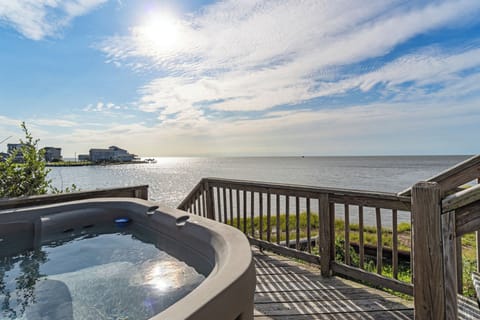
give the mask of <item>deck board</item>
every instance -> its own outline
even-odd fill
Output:
[[[325,278],[321,276],[318,267],[296,262],[290,259],[278,256],[274,254],[253,249],[257,275],[257,283],[255,295],[255,309],[254,316],[255,320],[290,319],[294,320],[321,319],[413,319],[413,303],[382,291],[365,286],[355,282],[336,277]]]

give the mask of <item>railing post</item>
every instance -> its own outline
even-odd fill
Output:
[[[412,191],[413,248],[413,267],[414,289],[414,311],[415,319],[419,319],[444,320],[446,314],[443,255],[441,224],[441,209],[440,186],[434,182],[419,182],[413,186]]]
[[[203,183],[204,183],[204,187],[206,194],[206,200],[207,218],[214,220],[215,220],[214,206],[213,187],[209,184],[208,180],[205,179]]]
[[[321,268],[321,275],[327,277],[331,275],[331,264],[333,257],[332,251],[331,249],[333,245],[334,231],[332,227],[333,222],[332,217],[330,213],[330,208],[329,203],[328,194],[321,194],[319,197],[319,215],[320,219],[319,224],[319,249]]]

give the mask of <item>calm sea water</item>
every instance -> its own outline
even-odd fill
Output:
[[[157,164],[140,164],[52,168],[50,177],[56,187],[63,188],[74,183],[82,190],[102,188],[131,186],[145,184],[149,184],[149,196],[151,200],[160,202],[168,206],[176,207],[202,177],[217,177],[304,185],[358,189],[375,191],[398,192],[409,187],[418,181],[428,178],[468,158],[468,156],[384,156],[380,157],[252,157],[226,158],[156,158]]]

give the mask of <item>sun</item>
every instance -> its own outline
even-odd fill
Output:
[[[180,22],[172,15],[165,13],[154,13],[145,18],[145,22],[137,28],[137,33],[141,41],[148,46],[157,51],[164,51],[173,49],[180,41]]]

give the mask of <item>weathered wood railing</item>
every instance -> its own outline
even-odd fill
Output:
[[[249,238],[252,244],[310,262],[320,264],[322,275],[339,274],[412,295],[412,283],[398,280],[399,270],[399,239],[397,230],[399,213],[406,221],[410,222],[410,197],[388,193],[329,188],[325,188],[210,178],[206,178],[201,180],[177,208],[234,226],[242,230]],[[367,228],[366,221],[374,226],[374,257],[367,257],[365,253],[366,241],[364,237]],[[392,269],[389,276],[383,274],[385,265]],[[354,233],[358,239],[354,245],[351,241]],[[391,237],[388,249],[385,243],[387,237]],[[387,260],[385,256],[386,250],[392,258]],[[388,229],[384,221],[388,216]],[[368,270],[373,265],[376,270]],[[358,253],[351,249],[358,248]]]
[[[452,299],[445,302],[449,305],[455,305],[456,292],[463,294],[463,274],[462,236],[473,232],[477,232],[477,253],[476,257],[477,271],[479,267],[478,246],[478,232],[480,229],[480,184],[468,189],[446,197],[442,202],[442,224],[443,250],[445,259],[444,262],[446,287],[450,288],[451,292],[447,299]]]
[[[412,190],[412,205],[414,239],[414,284],[415,312],[419,319],[457,319],[458,313],[457,293],[462,293],[463,286],[462,255],[462,236],[480,230],[480,184],[441,199],[441,186],[434,182],[423,182],[415,185]],[[479,261],[477,256],[477,267]]]
[[[463,280],[461,236],[477,231],[476,248],[477,252],[476,267],[480,271],[480,186],[472,186],[480,174],[480,154],[398,194],[327,188],[310,187],[210,178],[201,180],[178,208],[232,225],[246,233],[252,243],[292,257],[319,264],[323,275],[339,274],[415,296],[415,318],[420,319],[455,319],[459,313],[457,306],[457,292],[461,292]],[[413,257],[410,261],[413,272],[413,284],[398,280],[399,266],[399,241],[398,222],[400,214],[406,221],[412,221],[412,236],[408,233],[407,242],[411,240]],[[366,254],[365,221],[373,225],[375,232],[375,271],[365,267]],[[391,262],[385,259],[384,230],[391,232],[391,244],[386,252],[391,252]],[[386,262],[392,268],[391,277],[384,276],[382,267]],[[358,248],[358,262],[352,260],[352,247]],[[358,243],[351,243],[352,233],[358,228]],[[387,216],[391,217],[391,229],[382,224]],[[304,231],[299,220],[306,218]],[[466,182],[472,187],[463,189]],[[358,226],[352,223],[353,218],[357,220]]]
[[[51,194],[27,197],[9,198],[0,199],[0,211],[10,209],[33,206],[51,204],[70,201],[104,197],[126,197],[139,198],[147,200],[148,198],[148,185],[139,185],[141,186],[136,186],[117,188],[104,189],[84,191],[56,194]]]
[[[480,187],[478,177],[480,177],[480,156],[477,155],[444,172],[424,182],[420,182],[404,192],[412,194],[413,247],[414,265],[413,263],[414,285],[415,317],[419,319],[451,319],[464,318],[466,310],[464,306],[473,305],[456,294],[462,293],[464,285],[463,272],[463,264],[466,258],[462,253],[462,237],[470,233],[476,232],[476,262],[477,272],[480,268]],[[468,182],[471,186],[467,189],[458,187]]]

